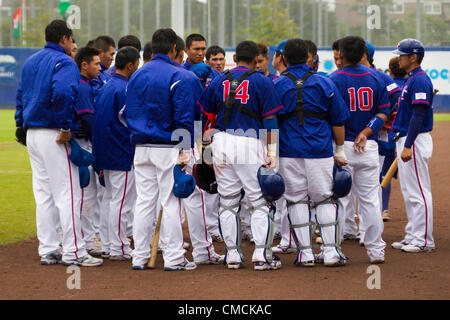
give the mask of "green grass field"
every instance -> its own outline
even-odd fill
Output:
[[[27,149],[15,142],[15,133],[14,110],[0,110],[0,217],[0,245],[15,242],[36,236],[35,209],[35,204],[32,189],[32,181],[31,170],[28,157]],[[437,113],[435,116],[435,121],[450,121],[450,114],[441,114]]]

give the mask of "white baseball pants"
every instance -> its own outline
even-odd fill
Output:
[[[133,212],[136,200],[136,196],[134,170],[126,171],[104,170],[105,184],[106,190],[103,198],[110,201],[104,204],[105,211],[103,213],[105,226],[107,226],[107,236],[102,251],[108,252],[112,255],[123,255],[131,253],[130,243],[125,239],[128,237],[127,230],[128,225],[133,217]]]
[[[203,194],[206,206],[206,223],[208,230],[208,232],[212,235],[220,235],[220,232],[218,227],[219,223],[218,224],[219,219],[218,215],[219,211],[219,194],[210,194],[206,192],[203,192]]]
[[[301,262],[314,261],[314,256],[311,243],[312,227],[309,225],[313,217],[313,212],[309,211],[308,200],[317,203],[325,201],[331,197],[333,193],[333,167],[334,163],[333,156],[329,158],[315,159],[285,158],[280,158],[280,173],[284,179],[286,187],[284,197],[287,201],[288,220],[293,229],[293,235],[300,250],[296,259]],[[335,262],[344,257],[340,251],[339,246],[340,241],[337,237],[339,233],[337,222],[338,222],[338,209],[336,204],[330,203],[318,204],[315,209],[316,219],[317,223],[321,225],[321,231],[323,242],[323,252],[325,263],[330,263]]]
[[[219,222],[225,244],[227,248],[226,263],[236,263],[243,262],[240,248],[241,240],[240,236],[239,207],[241,196],[241,191],[243,187],[249,204],[252,208],[251,221],[251,226],[255,247],[252,258],[252,262],[272,260],[271,249],[273,238],[273,217],[269,217],[269,208],[262,194],[257,178],[257,171],[264,162],[264,147],[258,139],[250,137],[232,135],[224,132],[220,132],[214,135],[213,150],[214,166],[220,197],[220,203]]]
[[[182,205],[181,200],[176,198],[172,192],[174,180],[173,175],[173,169],[178,158],[179,149],[175,148],[162,148],[137,146],[134,161],[137,198],[134,216],[133,229],[133,235],[135,248],[132,253],[133,261],[133,265],[145,265],[150,257],[150,244],[153,236],[152,229],[155,213],[159,207],[158,197],[159,195],[163,210],[160,233],[161,238],[164,239],[164,245],[163,256],[165,266],[173,266],[184,262],[183,235],[181,216]]]
[[[197,262],[205,261],[216,255],[213,247],[211,235],[208,231],[206,221],[206,205],[204,196],[207,194],[196,185],[194,192],[187,198],[182,200],[182,204],[186,211],[186,215],[188,222],[188,226],[193,249],[192,253],[194,261]],[[197,148],[192,148],[191,153],[191,160],[187,167],[187,171],[192,173],[193,166],[199,158]]]
[[[406,163],[401,160],[401,154],[407,137],[400,138],[397,143],[397,147],[398,165],[400,185],[405,204],[408,221],[405,230],[406,235],[404,239],[411,244],[422,247],[434,248],[435,246],[433,235],[433,208],[430,178],[428,168],[428,164],[433,152],[433,142],[430,133],[420,133],[417,137],[412,147],[413,154],[413,158]]]
[[[47,254],[59,252],[61,239],[57,232],[57,224],[59,219],[63,233],[62,246],[63,260],[72,260],[86,255],[85,244],[81,232],[80,210],[81,202],[81,191],[79,181],[78,167],[69,161],[69,144],[59,144],[55,141],[61,132],[57,129],[31,128],[27,131],[27,146],[29,154],[33,180],[33,189],[36,205],[37,236],[39,240],[39,255],[43,256]]]
[[[355,152],[353,148],[353,142],[345,141],[344,147],[349,163],[345,168],[352,174],[352,185],[351,194],[345,197],[340,199],[342,206],[345,215],[350,214],[349,209],[354,215],[354,199],[352,193],[358,198],[359,209],[358,213],[364,222],[365,231],[363,240],[370,260],[384,259],[384,250],[386,245],[382,238],[384,226],[381,214],[381,207],[379,195],[379,190],[380,186],[379,181],[379,163],[378,146],[376,141],[368,140],[366,144],[366,152],[360,154]]]

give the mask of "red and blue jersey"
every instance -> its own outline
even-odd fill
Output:
[[[386,87],[386,89],[388,96],[390,104],[390,109],[392,113],[395,109],[395,105],[396,105],[401,94],[401,89],[397,84],[390,76],[383,72],[382,71],[371,68],[384,84]]]
[[[94,114],[94,94],[93,89],[90,85],[90,80],[80,74],[80,78],[79,93],[75,105],[75,109],[78,116],[80,116],[86,113]]]
[[[221,73],[216,70],[217,69],[211,68],[212,69],[212,73],[210,74],[206,80],[206,81],[205,87],[208,87],[212,80],[216,77],[221,75]],[[185,62],[182,66],[184,69],[189,70],[194,65],[190,63],[188,59],[187,58]]]
[[[406,81],[406,78],[404,77],[392,77],[393,81],[397,84],[400,89],[400,91],[403,87]]]
[[[394,131],[403,132],[407,132],[412,115],[413,108],[417,105],[425,105],[429,107],[425,116],[425,119],[422,125],[422,128],[419,133],[432,131],[433,125],[433,112],[432,108],[433,96],[433,85],[428,75],[419,67],[408,73],[408,77],[403,87],[399,103],[398,112],[393,124]]]
[[[354,141],[359,134],[369,123],[374,115],[380,113],[386,115],[389,119],[390,111],[390,105],[385,84],[379,78],[372,69],[362,65],[345,66],[342,70],[331,74],[330,79],[334,82],[350,113],[350,117],[345,122],[345,141]],[[367,138],[373,140],[377,140],[377,132]]]
[[[224,103],[230,91],[230,82],[226,76],[222,74],[214,79],[205,91],[199,102],[204,114],[217,114],[215,128],[221,131],[225,131],[229,129],[235,130],[234,134],[250,136],[257,136],[259,129],[263,129],[262,119],[275,115],[283,108],[276,92],[272,81],[267,77],[259,72],[255,72],[242,81],[236,90],[235,101],[259,116],[261,120],[257,120],[245,114],[233,107],[230,112],[229,120],[227,125],[224,124],[225,107],[219,109]],[[239,66],[230,70],[232,77],[237,80],[251,69],[241,66]],[[252,132],[244,132],[252,128]],[[237,129],[242,132],[236,132]]]
[[[128,79],[120,74],[113,73],[111,80],[106,83],[100,90],[95,105],[95,111],[93,125],[92,141],[93,145],[93,154],[95,158],[94,167],[109,170],[130,171],[132,166],[134,155],[134,147],[131,143],[129,129],[119,120],[119,114],[125,104]]]
[[[344,125],[344,121],[350,116],[348,109],[333,82],[329,79],[314,73],[304,82],[302,93],[304,109],[310,111],[318,113],[327,114],[329,121],[323,120],[313,117],[304,117],[303,127],[299,125],[298,120],[296,116],[290,118],[279,124],[280,156],[292,158],[327,158],[333,156],[333,148],[332,144],[333,138],[331,126],[340,126]],[[296,86],[292,80],[282,75],[274,81],[275,88],[278,95],[284,108],[280,110],[279,115],[290,113],[295,110],[297,102],[297,90]],[[307,72],[311,72],[312,68],[307,65],[294,65],[289,67],[285,70],[300,80]]]

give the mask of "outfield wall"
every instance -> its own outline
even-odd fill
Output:
[[[39,50],[38,48],[0,48],[0,108],[14,108],[17,87],[23,66],[27,58]],[[426,48],[426,54],[422,66],[432,80],[434,87],[438,89],[439,93],[434,99],[434,106],[435,112],[450,112],[450,47],[439,47],[437,48]],[[392,51],[396,48],[376,47],[375,50],[374,62],[378,69],[387,70],[390,58],[394,57]],[[333,60],[333,54],[331,48],[320,48],[318,52],[320,60],[320,64],[319,71],[330,73],[336,69]],[[235,65],[233,60],[234,48],[228,48],[226,51],[226,68],[230,68]],[[272,59],[275,47],[271,46],[269,53]],[[269,68],[271,72],[276,73],[270,62]]]

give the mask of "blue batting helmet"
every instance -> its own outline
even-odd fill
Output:
[[[284,46],[287,41],[288,40],[283,40],[277,45],[279,46],[277,46],[275,51],[281,53],[279,54],[284,54]]]
[[[278,173],[263,166],[261,166],[258,170],[257,176],[258,180],[263,196],[266,201],[271,202],[278,200],[284,194],[285,188],[284,180],[282,176]]]
[[[400,41],[397,46],[397,50],[393,51],[394,54],[400,55],[404,55],[415,54],[421,57],[424,57],[424,52],[425,52],[423,44],[419,41],[415,39],[405,39],[401,41]]]
[[[335,199],[340,198],[347,196],[350,192],[352,185],[352,178],[350,172],[342,168],[339,168],[335,162],[335,164],[333,170],[333,177],[334,183],[333,192],[333,196]]]
[[[173,171],[174,177],[173,194],[178,198],[186,198],[190,196],[194,191],[196,184],[194,177],[190,174],[189,174],[182,170],[182,165],[176,165]]]
[[[366,45],[368,49],[369,53],[369,57],[366,58],[370,59],[373,59],[375,51],[374,47],[370,42],[366,41]]]
[[[87,167],[93,164],[95,160],[94,156],[89,152],[80,147],[80,146],[76,140],[72,138],[69,143],[70,148],[69,151],[69,158],[72,163],[79,167]]]

